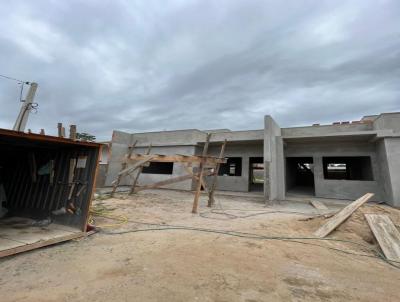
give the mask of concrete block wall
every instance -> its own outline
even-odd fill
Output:
[[[243,143],[240,144],[228,141],[225,151],[225,157],[242,157],[242,165],[241,176],[218,176],[218,183],[217,190],[236,191],[245,192],[249,191],[249,171],[250,173],[249,161],[250,157],[263,157],[263,144],[261,140],[259,143],[252,142],[254,143],[243,144]],[[209,155],[215,156],[219,156],[221,147],[219,143],[218,145],[211,145],[209,149]],[[207,183],[211,184],[211,177],[207,178]]]
[[[378,159],[376,152],[376,144],[365,142],[348,142],[328,142],[322,143],[314,142],[293,143],[287,142],[284,150],[285,158],[290,157],[312,157],[314,165],[315,196],[319,197],[345,199],[355,199],[368,192],[375,193],[374,200],[382,200],[384,197],[381,188],[381,178],[379,170]],[[338,156],[370,156],[374,181],[344,180],[324,179],[323,168],[323,157],[335,157]]]

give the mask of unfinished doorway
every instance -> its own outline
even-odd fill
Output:
[[[263,157],[250,157],[249,160],[249,191],[263,191],[264,179],[264,166]]]
[[[315,195],[314,176],[313,157],[286,157],[286,191],[289,193],[299,194],[306,195]]]

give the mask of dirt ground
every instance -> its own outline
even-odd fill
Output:
[[[243,232],[266,236],[297,237],[309,237],[326,219],[322,217],[308,219],[318,214],[316,209],[306,203],[280,202],[266,207],[261,198],[240,196],[216,196],[226,214],[210,212],[203,195],[200,210],[201,215],[191,215],[193,195],[188,192],[161,190],[146,192],[127,198],[122,194],[115,198],[95,200],[94,209],[103,216],[111,216],[118,220],[113,220],[102,217],[94,217],[94,223],[105,227],[98,233],[83,239],[47,247],[0,260],[0,301],[220,301],[400,301],[400,270],[379,259],[345,253],[343,251],[359,254],[372,255],[372,250],[379,250],[362,213],[387,213],[398,226],[400,222],[399,211],[385,206],[365,205],[328,237],[358,242],[364,246],[344,242],[305,240],[289,241],[248,238]],[[169,228],[170,225],[191,227],[197,230]],[[211,230],[237,231],[232,236],[222,232],[216,233]],[[136,224],[137,221],[157,224],[153,225]],[[330,206],[330,211],[338,210],[338,206]],[[130,220],[123,224],[121,215]],[[140,231],[151,228],[157,228],[152,231]]]

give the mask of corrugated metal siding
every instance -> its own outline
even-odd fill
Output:
[[[76,144],[72,145],[59,144],[55,142],[46,145],[42,142],[35,143],[35,146],[30,146],[24,147],[18,144],[15,146],[7,140],[5,144],[0,134],[0,152],[1,156],[0,163],[2,167],[1,171],[7,198],[7,207],[10,211],[39,219],[51,216],[56,222],[71,226],[75,226],[84,229],[88,213],[88,208],[94,183],[95,175],[98,162],[99,146],[89,146]],[[50,160],[54,160],[54,179],[53,184],[50,184],[50,177],[48,174],[44,175],[37,175],[37,179],[34,183],[30,169],[29,154],[33,154],[37,165],[37,170]],[[68,182],[68,177],[70,166],[70,159],[75,158],[79,156],[87,156],[86,168],[75,168],[74,182],[81,182],[74,189],[71,200],[68,201],[71,186]],[[69,214],[55,216],[51,214],[52,211],[67,206],[69,202],[73,202],[74,206],[79,210],[73,214]],[[76,194],[83,184],[87,184],[78,198]]]

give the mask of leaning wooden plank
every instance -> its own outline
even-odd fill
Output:
[[[5,250],[0,251],[0,258],[31,250],[50,245],[55,244],[61,242],[70,240],[85,236],[87,234],[83,232],[78,232],[76,233],[68,234],[68,235],[60,237],[53,238],[48,240],[39,241],[31,244],[27,244],[17,247]]]
[[[139,179],[140,176],[143,170],[144,166],[141,166],[138,170],[133,181],[129,192],[128,195],[130,195],[134,194],[135,190],[136,185],[137,186]],[[145,155],[149,155],[151,153],[152,145],[151,143],[148,147],[148,148]],[[155,157],[154,156],[153,154],[151,158]]]
[[[111,193],[111,197],[113,197],[122,179],[122,175],[118,175],[117,179],[112,182],[113,188]],[[134,149],[138,141],[136,140],[133,144],[128,147],[128,151],[125,157],[128,158],[131,156]],[[125,160],[121,165],[121,170],[122,170],[126,169],[127,165],[127,163]]]
[[[147,189],[150,189],[159,187],[187,180],[193,178],[193,175],[187,174],[189,175],[185,175],[177,177],[176,177],[166,180],[151,184],[138,187],[136,187],[135,192]]]
[[[203,162],[204,165],[214,165],[217,163],[226,163],[226,159],[224,158],[220,158],[208,156],[203,157],[201,156],[190,155],[186,156],[182,155],[154,155],[153,159],[151,160],[154,162],[190,162],[194,163],[194,162],[198,163]],[[148,155],[138,154],[132,154],[127,160],[127,162],[129,162],[141,160],[147,157],[148,157]]]
[[[123,175],[127,173],[131,173],[135,170],[142,166],[148,162],[151,161],[152,157],[153,156],[149,156],[139,161],[132,166],[125,169],[119,172],[118,175],[119,176]]]
[[[327,206],[323,203],[321,201],[315,200],[311,200],[308,202],[310,202],[312,206],[314,206],[317,210],[324,211],[329,210]]]
[[[198,177],[199,181],[197,183],[197,187],[195,193],[192,211],[193,214],[196,214],[198,210],[198,206],[201,190],[202,184],[201,180],[203,179],[204,171],[204,166],[206,163],[206,157],[208,153],[208,149],[211,136],[211,133],[207,133],[206,141],[203,148],[202,156],[202,160],[200,161],[199,168]]]
[[[215,203],[214,195],[216,187],[217,187],[218,176],[220,168],[221,163],[217,163],[215,166],[214,176],[212,181],[211,188],[209,194],[209,198],[207,206],[210,207]],[[225,139],[223,144],[222,144],[220,153],[219,158],[223,158],[224,156],[227,140]]]
[[[370,227],[382,250],[387,259],[395,261],[400,261],[400,234],[391,220],[387,215],[369,214],[365,214],[365,217]]]
[[[374,196],[374,194],[372,193],[368,193],[366,194],[350,204],[344,208],[331,218],[321,227],[313,234],[316,236],[322,238],[326,236],[330,233],[335,229],[343,222],[356,210]]]

